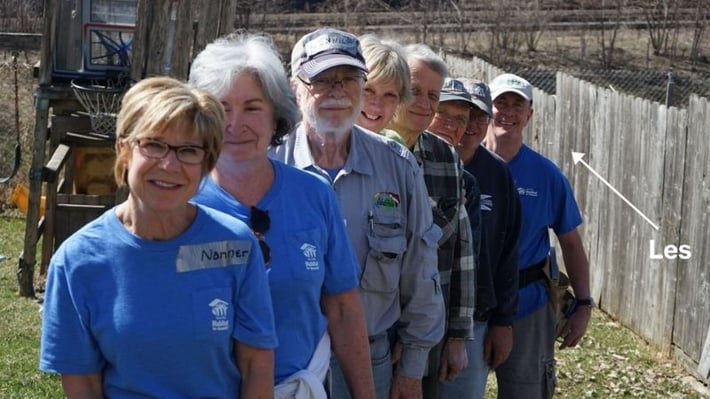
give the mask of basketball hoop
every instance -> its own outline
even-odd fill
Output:
[[[116,118],[120,108],[122,97],[128,87],[123,80],[114,80],[75,79],[71,81],[71,86],[78,100],[89,115],[92,129],[96,133],[111,137],[115,137],[116,123]]]

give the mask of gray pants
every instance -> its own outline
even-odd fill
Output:
[[[526,317],[515,321],[513,325],[513,349],[508,359],[495,370],[498,384],[498,399],[548,399],[553,396],[556,384],[554,351],[555,333],[554,311],[550,302]]]

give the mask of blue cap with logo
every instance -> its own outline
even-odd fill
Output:
[[[482,81],[477,79],[468,79],[462,78],[461,80],[470,96],[472,101],[476,107],[487,113],[490,118],[493,118],[492,105],[492,99],[488,85]]]
[[[464,85],[460,80],[451,78],[446,78],[440,94],[440,103],[444,102],[453,101],[462,101],[467,103],[470,105],[476,105],[471,101],[471,97]]]
[[[324,27],[303,36],[294,46],[291,56],[291,73],[294,77],[298,75],[311,79],[325,70],[339,66],[350,66],[360,69],[366,73],[368,72],[358,39],[355,35],[329,27]]]

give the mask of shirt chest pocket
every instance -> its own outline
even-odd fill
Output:
[[[364,270],[361,279],[361,287],[365,290],[380,292],[392,293],[397,291],[400,277],[402,259],[407,245],[406,238],[399,214],[391,215],[379,215],[375,213],[370,218],[370,230],[367,236],[369,248]]]

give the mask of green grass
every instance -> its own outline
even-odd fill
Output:
[[[599,310],[595,310],[586,335],[578,347],[556,351],[558,384],[555,397],[572,399],[593,398],[660,398],[666,399],[675,398],[690,399],[707,397],[684,382],[684,378],[692,378],[680,365],[670,359],[663,358],[643,340]],[[487,387],[487,397],[495,398],[496,386],[494,374],[490,374]]]
[[[60,380],[57,376],[39,372],[38,365],[39,337],[41,317],[40,304],[37,300],[18,297],[18,285],[16,275],[18,259],[23,247],[24,233],[24,218],[8,217],[0,217],[0,254],[6,258],[0,262],[0,398],[8,399],[33,398],[58,398],[63,397]]]
[[[668,359],[660,358],[655,351],[642,340],[599,311],[595,311],[587,335],[579,348],[557,351],[558,369],[558,398],[697,398],[704,397],[682,381],[689,376],[680,366]],[[16,274],[19,255],[23,248],[24,218],[1,216],[0,221],[0,255],[7,257],[0,262],[0,398],[6,399],[35,398],[63,398],[59,377],[40,372],[37,368],[40,325],[40,304],[36,299],[19,298]],[[492,373],[488,385],[488,397],[495,397],[495,381]]]
[[[690,376],[676,363],[668,359],[664,359],[643,340],[602,313],[597,310],[581,348],[558,351],[558,371],[559,391],[564,397],[585,398],[702,398],[701,394],[685,383],[683,379]],[[570,397],[563,394],[567,392],[574,392]]]

